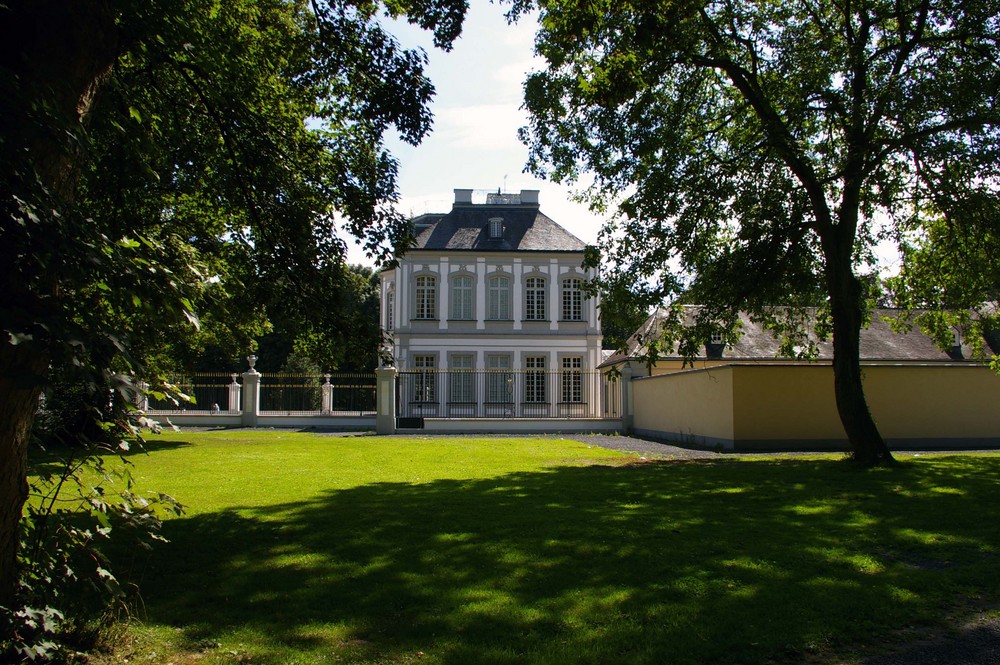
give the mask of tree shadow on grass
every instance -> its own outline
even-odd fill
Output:
[[[801,659],[811,652],[835,651],[878,637],[904,623],[929,621],[957,593],[998,592],[993,577],[999,541],[1000,458],[952,458],[885,471],[860,472],[843,463],[820,461],[670,463],[554,468],[481,480],[440,480],[423,484],[381,483],[334,491],[297,503],[226,511],[167,522],[164,532],[171,542],[152,553],[141,582],[149,623],[176,626],[191,645],[218,640],[226,649],[248,632],[268,636],[270,647],[256,647],[255,662],[281,662],[298,651],[320,658],[410,660],[419,654],[442,663],[513,662],[753,663]]]

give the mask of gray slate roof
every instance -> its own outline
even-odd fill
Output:
[[[511,205],[471,204],[455,204],[451,212],[444,214],[425,214],[413,220],[417,235],[414,250],[437,250],[491,252],[514,251],[582,252],[585,248],[584,243],[539,210],[538,205],[526,204]],[[501,217],[504,221],[503,238],[491,239],[488,234],[489,218]]]
[[[870,324],[861,330],[861,345],[860,360],[865,361],[905,361],[912,362],[953,361],[973,358],[973,351],[967,343],[963,345],[960,353],[941,349],[933,339],[925,334],[915,324],[909,332],[896,333],[886,321],[897,319],[903,314],[899,309],[877,309],[872,312]],[[778,355],[780,342],[771,331],[742,311],[739,316],[742,325],[740,338],[734,345],[714,348],[712,357],[737,362],[781,359]],[[659,309],[629,338],[624,349],[619,350],[603,363],[609,365],[644,356],[647,341],[660,333],[665,310]],[[821,342],[810,329],[809,337],[816,345],[818,354],[814,361],[832,361],[833,353],[832,338]],[[693,320],[696,308],[690,307],[686,313],[687,320]],[[660,358],[680,358],[676,343],[673,353]],[[710,350],[703,348],[700,357],[705,358]]]

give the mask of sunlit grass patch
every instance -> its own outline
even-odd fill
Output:
[[[132,455],[142,486],[171,494],[190,507],[187,515],[165,524],[171,542],[144,556],[117,552],[143,590],[144,622],[133,627],[133,663],[196,660],[200,663],[576,663],[669,663],[796,662],[819,649],[834,651],[880,638],[894,626],[937,621],[947,608],[969,594],[995,598],[1000,586],[994,575],[1000,531],[1000,457],[911,457],[894,470],[859,471],[836,456],[629,464],[634,457],[568,440],[535,437],[459,438],[332,437],[306,434],[236,431],[171,434],[151,440],[149,455]]]

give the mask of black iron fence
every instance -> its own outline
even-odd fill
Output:
[[[166,375],[165,381],[145,385],[148,393],[145,399],[144,410],[151,413],[168,414],[191,413],[240,413],[241,407],[239,385],[237,381],[238,375],[230,373],[195,373],[187,375]]]
[[[364,416],[374,415],[376,406],[376,382],[374,373],[292,374],[268,373],[260,376],[260,388],[259,415],[309,415]],[[243,385],[242,376],[237,374],[211,373],[197,373],[189,375],[173,375],[166,377],[167,386],[152,385],[143,405],[145,411],[155,415],[197,414],[241,414]]]
[[[401,370],[397,383],[397,413],[398,417],[477,418],[503,419],[508,418],[620,418],[620,385],[617,378],[595,370]]]
[[[376,378],[374,373],[342,373],[318,375],[300,374],[269,374],[261,376],[260,401],[260,415],[328,415],[359,416],[374,415],[376,406]]]

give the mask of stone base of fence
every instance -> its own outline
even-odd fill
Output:
[[[326,416],[318,415],[258,415],[254,427],[261,428],[311,428],[344,431],[369,431],[375,429],[375,416]],[[220,414],[213,415],[180,413],[171,415],[152,414],[148,417],[164,426],[213,427],[229,427],[236,428],[245,426],[240,415]]]
[[[536,419],[526,418],[510,419],[466,418],[424,418],[422,428],[400,426],[395,429],[397,433],[455,434],[462,433],[567,434],[600,433],[622,433],[621,420],[597,419],[569,419],[547,418]],[[403,421],[400,425],[413,424]]]

